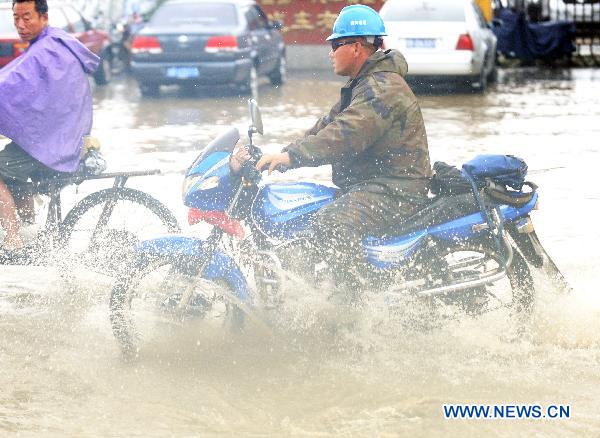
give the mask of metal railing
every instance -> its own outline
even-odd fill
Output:
[[[507,7],[525,13],[531,22],[560,21],[570,21],[574,22],[576,30],[574,43],[577,49],[574,56],[587,65],[600,65],[600,0],[495,0],[495,7]]]

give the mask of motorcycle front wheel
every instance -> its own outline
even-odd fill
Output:
[[[174,255],[138,259],[133,267],[119,276],[112,290],[110,298],[110,319],[113,332],[125,357],[136,358],[153,344],[158,348],[174,341],[179,333],[191,334],[201,326],[222,331],[240,332],[244,326],[245,316],[244,304],[239,301],[229,286],[223,281],[214,282],[202,278],[198,271],[199,261],[190,257]]]

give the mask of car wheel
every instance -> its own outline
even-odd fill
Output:
[[[95,72],[93,77],[96,84],[100,86],[106,85],[110,82],[111,76],[111,64],[110,59],[106,52],[101,56],[101,57],[99,66]]]
[[[497,65],[494,65],[488,75],[487,79],[488,83],[493,83],[497,82],[498,76],[498,70],[496,66]]]
[[[142,96],[145,97],[155,97],[159,95],[159,84],[149,83],[140,83],[139,86],[140,91]]]
[[[245,81],[239,85],[239,90],[241,94],[255,96],[258,94],[258,75],[257,70],[255,65],[252,65],[248,73],[248,75]]]
[[[473,89],[479,93],[484,93],[487,88],[488,82],[488,76],[485,71],[484,67],[485,63],[482,66],[481,72],[477,78],[472,84]]]
[[[269,77],[272,85],[277,86],[281,85],[286,82],[287,76],[287,63],[286,58],[284,53],[282,53],[274,70],[270,73]]]
[[[492,67],[487,77],[488,83],[496,83],[498,78],[498,56],[497,52],[493,52],[492,56],[493,60]]]

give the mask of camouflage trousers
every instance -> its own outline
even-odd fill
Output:
[[[365,238],[370,236],[379,237],[386,237],[400,224],[422,207],[425,202],[424,198],[408,194],[403,195],[390,194],[386,188],[376,185],[369,185],[358,190],[349,191],[338,198],[332,203],[321,209],[316,215],[313,224],[313,238],[310,245],[312,254],[326,262],[334,276],[333,280],[338,284],[342,283],[345,288],[359,288],[357,275],[366,267],[366,261],[362,243]]]

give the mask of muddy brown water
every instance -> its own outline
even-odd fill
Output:
[[[574,288],[570,296],[561,295],[540,275],[536,274],[538,302],[530,338],[515,342],[507,339],[507,313],[501,310],[476,318],[458,318],[432,330],[409,329],[380,322],[381,310],[366,311],[355,317],[353,330],[333,330],[310,305],[289,316],[288,327],[273,333],[253,332],[238,338],[212,330],[183,333],[130,365],[123,362],[109,328],[107,299],[111,283],[90,273],[78,273],[75,290],[68,289],[54,268],[0,266],[0,436],[142,437],[155,436],[524,436],[596,436],[600,434],[600,300],[597,295],[600,194],[596,181],[600,132],[600,71],[591,69],[549,71],[524,69],[502,71],[499,82],[483,95],[454,94],[441,91],[419,95],[428,131],[432,159],[458,164],[479,153],[507,153],[524,157],[530,166],[530,178],[540,186],[541,208],[532,215],[541,240]],[[203,90],[195,95],[166,88],[159,99],[141,99],[133,80],[119,78],[106,89],[95,89],[95,135],[101,139],[111,170],[161,168],[165,176],[132,179],[129,185],[146,190],[171,207],[183,223],[186,212],[180,201],[182,173],[206,142],[231,124],[245,133],[248,123],[246,101],[223,90]],[[256,142],[273,151],[300,135],[337,99],[340,82],[331,76],[322,81],[309,74],[296,74],[279,90],[263,83],[257,96],[263,112],[265,135]],[[451,403],[571,405],[571,418],[555,420],[444,420],[442,406]],[[99,182],[64,191],[67,205],[106,183]],[[284,177],[327,180],[328,168],[294,171]]]

